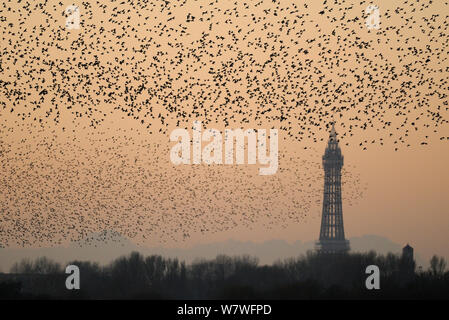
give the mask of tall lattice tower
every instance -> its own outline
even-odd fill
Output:
[[[327,253],[342,253],[346,252],[350,249],[349,242],[345,239],[343,219],[341,191],[341,169],[343,165],[343,157],[338,142],[334,124],[332,124],[332,128],[330,134],[327,147],[322,158],[324,171],[324,193],[323,200],[322,217],[319,241],[317,243],[317,248],[320,252]]]

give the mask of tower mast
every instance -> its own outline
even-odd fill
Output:
[[[345,238],[342,207],[341,186],[341,169],[343,165],[343,157],[338,143],[337,134],[333,123],[329,137],[328,144],[323,155],[322,160],[324,172],[324,188],[322,216],[319,241],[317,243],[317,250],[323,253],[343,253],[349,251],[349,242]]]

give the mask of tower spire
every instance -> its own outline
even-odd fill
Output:
[[[322,217],[319,241],[316,243],[320,252],[330,253],[347,252],[349,249],[349,242],[345,239],[342,209],[341,186],[341,169],[343,165],[343,156],[339,147],[334,123],[332,123],[332,127],[330,132],[328,144],[322,157],[324,173],[324,191],[323,200]]]

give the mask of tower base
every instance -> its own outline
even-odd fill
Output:
[[[321,253],[347,253],[350,249],[349,241],[347,240],[320,240],[316,242],[316,250]]]

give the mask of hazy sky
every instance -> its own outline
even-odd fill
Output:
[[[434,253],[449,257],[449,190],[448,107],[448,1],[378,1],[381,22],[379,30],[368,30],[365,24],[367,2],[344,1],[339,5],[311,1],[271,2],[218,1],[207,4],[201,1],[174,2],[165,7],[159,2],[130,6],[107,1],[104,7],[98,3],[80,6],[81,26],[79,30],[65,30],[63,10],[72,1],[50,1],[42,6],[33,1],[32,6],[4,3],[0,6],[1,25],[0,142],[0,244],[9,247],[60,246],[102,230],[115,230],[139,245],[181,247],[230,239],[260,241],[275,239],[310,241],[318,238],[323,184],[321,160],[326,144],[329,122],[335,121],[345,162],[343,174],[343,208],[346,237],[379,234],[397,243],[410,243],[424,258]],[[273,176],[258,176],[259,165],[196,165],[174,166],[169,159],[169,133],[180,126],[190,130],[194,120],[201,120],[206,128],[279,129],[279,171]]]

